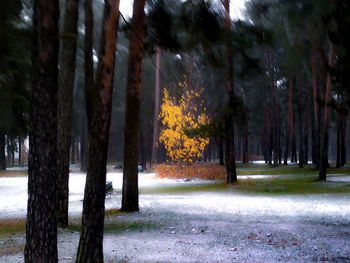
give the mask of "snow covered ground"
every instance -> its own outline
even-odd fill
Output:
[[[104,245],[105,262],[279,262],[350,262],[350,194],[278,195],[270,195],[239,193],[232,188],[224,191],[198,191],[175,193],[149,193],[140,195],[140,212],[107,216],[105,225],[112,225],[109,229],[121,225],[127,226],[122,230],[114,232],[110,230],[105,232]],[[0,178],[0,220],[12,217],[25,217],[26,202],[26,178]],[[79,239],[79,231],[59,230],[58,244],[59,254],[59,262],[74,262]],[[71,220],[80,216],[86,175],[72,172],[70,179],[70,210]],[[181,180],[155,179],[154,174],[139,174],[140,190],[166,188],[190,184],[209,184],[213,182],[195,180],[187,182]],[[117,191],[106,197],[106,209],[120,208],[122,179],[122,173],[109,173],[106,179],[113,182],[113,186]],[[0,262],[24,262],[22,253],[12,255],[0,256]],[[24,236],[13,235],[13,239],[20,243],[24,244]],[[128,227],[136,224],[136,228]]]

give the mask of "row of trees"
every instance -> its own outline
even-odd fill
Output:
[[[175,121],[170,116],[169,106],[183,110],[186,117],[176,135],[189,141],[188,150],[196,155],[186,160],[193,160],[200,155],[192,150],[192,145],[199,145],[200,151],[208,143],[207,139],[196,141],[190,138],[191,133],[203,133],[212,139],[203,158],[216,151],[221,163],[226,163],[228,184],[237,180],[235,159],[242,150],[243,161],[248,161],[248,154],[264,155],[266,162],[277,165],[288,160],[297,161],[297,152],[300,167],[308,162],[308,153],[312,152],[312,161],[320,172],[320,179],[324,180],[328,163],[328,150],[329,124],[335,119],[339,157],[337,165],[345,164],[347,97],[347,57],[348,3],[344,1],[307,1],[277,0],[251,1],[247,6],[247,21],[231,21],[229,0],[214,5],[207,1],[149,1],[145,16],[145,0],[135,0],[131,22],[121,19],[119,27],[119,0],[105,0],[104,10],[100,1],[66,0],[61,8],[55,0],[37,0],[31,10],[29,2],[14,1],[5,5],[6,15],[1,23],[1,34],[20,31],[21,38],[30,34],[30,17],[33,9],[33,33],[32,78],[30,120],[29,196],[25,256],[26,262],[57,262],[57,225],[65,227],[68,223],[68,191],[70,145],[79,136],[82,169],[88,169],[84,198],[82,227],[77,258],[78,262],[103,261],[102,249],[107,156],[123,156],[124,165],[122,211],[138,211],[138,159],[144,164],[161,158],[161,148],[155,148],[158,138],[157,132],[158,104],[163,95],[164,107],[161,112],[164,126]],[[10,44],[12,38],[6,37],[8,52],[1,52],[1,98],[5,111],[0,114],[0,148],[4,138],[24,137],[28,131],[28,90],[29,55],[16,52],[18,48]],[[198,96],[196,91],[200,91],[198,108],[206,108],[206,115],[196,114],[195,110],[186,108],[181,102]],[[174,134],[166,135],[164,131],[159,136],[167,148]],[[176,160],[184,161],[181,151]],[[16,41],[21,46],[29,41]],[[338,117],[331,117],[332,108]],[[59,20],[60,9],[65,11]],[[196,117],[202,125],[197,127]]]

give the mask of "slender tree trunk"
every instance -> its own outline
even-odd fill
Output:
[[[306,104],[305,102],[306,107],[305,112],[305,117],[304,136],[304,164],[307,165],[308,165],[308,155],[309,147],[308,143],[309,133],[309,126],[310,120],[309,122],[310,114],[310,104],[311,88],[308,92],[306,99]]]
[[[59,10],[58,1],[50,0],[36,0],[34,3],[34,13],[33,17],[34,25],[34,35],[32,63],[32,81],[30,113],[30,150],[28,174],[28,198],[26,232],[26,242],[24,254],[26,263],[35,262],[57,262],[57,220],[56,216],[57,154],[57,97],[58,75],[58,53],[59,49],[58,32],[58,26]]]
[[[0,134],[0,170],[6,170],[6,166],[5,151],[5,135],[1,133]]]
[[[302,115],[302,111],[300,103],[301,96],[301,92],[299,87],[299,93],[297,105],[297,109],[299,125],[299,163],[299,168],[302,168],[304,163],[304,151],[303,147],[304,141],[302,122],[303,124]]]
[[[22,164],[22,147],[21,140],[22,140],[20,136],[18,138],[18,147],[19,145],[18,151],[19,155],[18,156],[18,165],[21,166]]]
[[[271,129],[270,128],[270,122],[269,109],[266,90],[264,90],[265,109],[265,152],[266,158],[265,162],[271,164],[271,150],[272,152],[270,133]]]
[[[57,194],[58,207],[57,212],[57,221],[59,226],[64,228],[68,226],[68,213],[69,191],[69,174],[70,152],[71,139],[72,117],[73,91],[75,79],[75,64],[76,58],[77,36],[78,6],[79,0],[66,0],[63,30],[61,34],[63,37],[61,44],[62,46],[59,59],[60,68],[58,84],[58,100],[57,123],[58,134],[57,135],[57,177],[58,181]]]
[[[160,93],[160,73],[161,53],[160,49],[157,45],[156,62],[156,80],[155,93],[155,97],[153,125],[153,139],[151,161],[151,165],[157,163],[157,146],[158,140],[159,124],[158,117],[159,113]]]
[[[82,120],[81,134],[80,141],[81,146],[80,151],[80,153],[81,158],[80,159],[80,170],[86,172],[87,170],[87,161],[88,151],[89,145],[88,147],[87,128],[87,120],[86,113],[84,110]]]
[[[76,139],[74,138],[72,138],[71,145],[71,164],[75,164],[76,162],[76,152],[77,154],[76,149],[77,149],[76,144]]]
[[[219,138],[218,144],[219,160],[219,164],[223,166],[224,164],[225,166],[224,159],[224,148],[223,141],[220,139]]]
[[[326,181],[326,176],[328,164],[328,143],[329,137],[328,133],[330,118],[331,109],[329,105],[332,99],[333,86],[332,83],[332,78],[330,74],[328,74],[326,90],[324,115],[322,132],[321,149],[321,153],[319,173],[319,180]],[[335,50],[334,44],[330,42],[329,60],[328,65],[329,63],[329,67],[334,68]]]
[[[145,141],[144,134],[142,129],[140,129],[139,137],[140,139],[140,164],[143,170],[147,169],[146,168],[146,156],[145,145]],[[142,128],[142,125],[141,126]]]
[[[342,118],[341,105],[340,100],[338,95],[337,102],[337,126],[336,145],[336,168],[340,168],[341,166],[341,142],[343,122]]]
[[[226,122],[225,126],[226,130],[226,160],[227,182],[229,184],[237,181],[237,177],[235,160],[234,143],[234,123],[233,116],[234,100],[235,96],[234,91],[234,80],[233,57],[233,52],[229,37],[226,41],[227,63],[227,73],[226,88],[228,95],[228,112],[226,118]],[[230,0],[224,0],[225,16],[225,27],[228,35],[231,30],[230,7]]]
[[[346,140],[347,122],[347,115],[344,114],[343,117],[343,124],[341,140],[341,164],[343,167],[346,163]]]
[[[319,110],[317,98],[318,98],[318,89],[317,85],[316,68],[316,52],[314,48],[311,53],[311,58],[312,78],[313,98],[313,107],[314,117],[313,115],[314,123],[314,134],[313,141],[314,139],[313,156],[313,163],[316,169],[320,168],[319,167],[320,149],[320,136],[319,138],[320,133],[319,116]]]
[[[285,144],[284,161],[284,165],[287,165],[288,161],[289,145],[289,141],[291,129],[291,113],[293,110],[293,77],[291,77],[289,81],[289,90],[288,105],[288,109],[287,124],[286,140]]]
[[[96,82],[93,88],[86,90],[87,108],[88,115],[89,145],[88,169],[84,196],[82,225],[76,263],[96,262],[103,262],[103,236],[104,224],[106,171],[109,137],[109,133],[111,121],[112,98],[115,57],[117,38],[117,33],[119,18],[119,0],[106,0],[105,3],[98,64],[96,75]],[[93,17],[88,15],[87,20]],[[89,11],[92,16],[92,10]],[[91,6],[87,6],[88,10]]]
[[[123,176],[122,205],[121,209],[124,211],[138,211],[139,209],[138,175],[139,135],[140,115],[139,117],[141,95],[142,65],[143,50],[144,44],[143,42],[145,30],[145,14],[144,10],[145,4],[145,0],[134,0],[133,8],[133,12],[131,24],[132,31],[130,36],[130,40],[128,64],[127,92],[126,99],[125,124],[124,155]]]

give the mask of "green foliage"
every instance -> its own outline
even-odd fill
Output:
[[[0,133],[14,136],[21,135],[26,135],[28,131],[29,105],[29,90],[30,68],[30,54],[31,46],[29,25],[24,22],[21,14],[22,8],[22,1],[2,1],[0,8],[1,12],[0,25],[0,37],[2,40],[0,43],[0,92],[1,96],[0,101],[1,106],[0,119]]]

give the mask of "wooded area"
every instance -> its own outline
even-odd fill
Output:
[[[103,245],[107,164],[123,169],[121,212],[139,212],[139,171],[168,171],[161,165],[169,165],[185,173],[196,165],[203,165],[203,172],[212,163],[226,166],[226,182],[234,186],[238,179],[236,164],[261,160],[275,167],[297,163],[299,168],[308,167],[318,175],[318,180],[326,182],[329,167],[340,168],[346,166],[349,142],[347,122],[350,103],[349,69],[350,3],[346,0],[246,0],[242,18],[232,17],[233,1],[181,0],[134,0],[131,18],[119,11],[123,0],[64,0],[13,0],[0,3],[0,171],[16,165],[25,166],[28,161],[28,201],[26,229],[25,262],[57,262],[57,227],[68,228],[69,180],[70,164],[79,164],[82,171],[87,172],[79,243],[76,262],[103,262]]]

